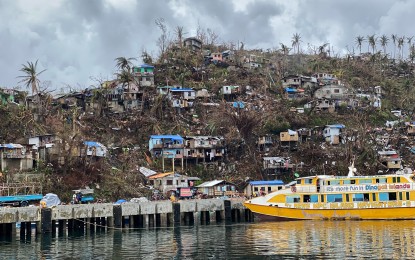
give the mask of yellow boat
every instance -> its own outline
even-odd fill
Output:
[[[415,174],[410,170],[405,170],[395,174],[389,174],[373,176],[354,176],[355,167],[351,166],[348,176],[337,176],[321,175],[297,178],[293,184],[284,188],[264,196],[254,198],[245,202],[244,205],[262,219],[286,220],[331,219],[381,220],[392,219],[415,219]]]

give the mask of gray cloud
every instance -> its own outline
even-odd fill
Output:
[[[131,57],[139,57],[143,48],[156,57],[158,53],[156,42],[161,32],[153,22],[160,17],[164,18],[169,31],[169,38],[175,37],[173,31],[176,26],[183,26],[187,36],[193,36],[198,26],[211,29],[217,33],[222,41],[231,42],[244,41],[246,48],[270,48],[279,46],[280,42],[291,45],[291,38],[294,33],[301,34],[303,49],[309,43],[316,45],[328,42],[339,52],[345,51],[346,46],[354,47],[354,40],[357,35],[385,34],[389,36],[393,34],[411,36],[414,19],[411,10],[415,10],[415,1],[380,1],[338,0],[292,1],[276,0],[272,1],[258,0],[212,0],[208,1],[180,0],[137,1],[133,0],[57,0],[53,1],[41,0],[37,1],[23,0],[10,1],[0,0],[0,72],[0,87],[13,87],[18,86],[21,64],[39,59],[39,69],[48,69],[41,76],[41,80],[50,81],[54,89],[59,89],[67,84],[73,87],[87,87],[95,82],[89,78],[111,79],[115,70],[115,58],[120,56]]]

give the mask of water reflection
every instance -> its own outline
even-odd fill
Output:
[[[100,231],[83,234],[64,234],[57,237],[49,235],[23,237],[12,240],[0,240],[0,259],[36,259],[40,258],[49,259],[66,259],[70,258],[89,259],[118,259],[122,258],[141,259],[231,259],[252,259],[260,256],[264,257],[290,259],[348,259],[356,258],[383,259],[415,259],[415,252],[413,246],[415,226],[415,221],[293,221],[289,222],[275,222],[244,224],[198,226],[133,230]]]

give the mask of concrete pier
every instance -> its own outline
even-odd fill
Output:
[[[55,235],[58,228],[58,235],[74,232],[88,233],[110,229],[133,229],[163,227],[187,225],[208,225],[223,221],[227,223],[244,221],[246,222],[253,221],[253,216],[251,212],[243,206],[243,199],[232,199],[228,200],[214,199],[206,199],[202,200],[184,200],[176,202],[164,201],[155,201],[135,203],[127,202],[120,205],[116,205],[108,203],[94,204],[61,205],[53,208],[23,207],[19,208],[0,208],[0,237],[13,237],[16,232],[16,223],[21,221],[20,230],[20,235],[23,236],[31,233],[31,223],[36,223],[36,231],[43,234],[48,233]]]

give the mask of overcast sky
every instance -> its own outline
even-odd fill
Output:
[[[218,34],[221,42],[244,42],[246,48],[276,48],[281,43],[291,46],[291,38],[294,33],[300,34],[302,40],[301,47],[305,50],[308,43],[318,46],[329,41],[336,53],[344,53],[347,47],[356,49],[355,38],[359,35],[365,36],[373,34],[407,36],[415,35],[413,28],[415,21],[415,1],[393,0],[208,0],[156,0],[150,1],[136,0],[0,0],[0,76],[0,87],[12,88],[21,85],[17,77],[21,75],[22,64],[39,60],[38,70],[47,69],[39,77],[41,81],[49,81],[51,86],[59,92],[67,86],[78,89],[88,87],[97,82],[90,78],[103,79],[112,79],[116,68],[114,59],[121,56],[128,57],[140,57],[143,49],[147,50],[154,58],[158,55],[157,39],[161,33],[155,24],[156,18],[163,18],[173,39],[175,26],[183,26],[186,37],[195,36],[198,25],[205,29],[209,28]]]

